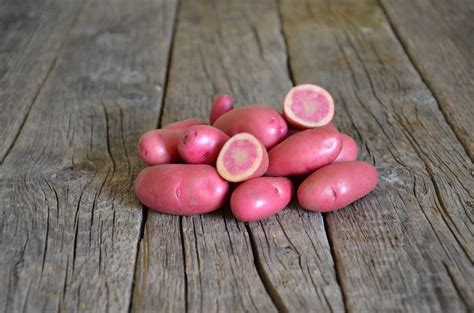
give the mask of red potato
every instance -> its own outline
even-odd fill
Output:
[[[220,129],[230,136],[240,133],[245,132],[249,133],[255,136],[266,148],[270,148],[285,138],[287,131],[287,124],[281,115],[274,109],[265,105],[250,105],[231,110],[225,113],[218,118],[212,126],[216,127]]]
[[[330,129],[338,131],[335,125],[331,122],[328,123],[328,124],[323,127],[331,128]]]
[[[199,164],[208,164],[215,165],[218,154],[222,147],[229,138],[229,136],[220,130],[214,127],[206,125],[198,125],[189,128],[184,132],[178,144],[178,150],[181,157],[186,163]]]
[[[155,129],[147,132],[140,137],[138,145],[138,153],[140,158],[149,165],[156,165],[176,162],[180,160],[178,149],[178,143],[181,137],[181,132],[175,130],[165,129]]]
[[[291,200],[293,190],[293,186],[290,180],[285,177],[259,177],[244,182],[237,187],[232,193],[230,202],[232,214],[239,220],[246,222],[256,221],[273,215],[286,207]]]
[[[335,113],[335,105],[332,96],[324,88],[311,84],[304,84],[293,87],[286,96],[283,103],[283,114],[288,123],[295,128],[304,129],[324,126],[331,122]]]
[[[300,132],[302,130],[300,129],[296,129],[289,127],[288,128],[287,135],[285,139],[291,136]],[[326,125],[321,127],[326,127],[333,130],[337,131],[337,129],[332,122],[331,122]]]
[[[206,125],[206,124],[203,120],[193,118],[189,118],[184,120],[172,123],[169,124],[163,127],[163,129],[168,129],[180,131],[184,131],[190,127],[198,125]]]
[[[296,129],[290,128],[289,127],[286,135],[286,137],[282,140],[286,140],[285,139],[298,133],[299,132],[301,131]]]
[[[318,170],[308,177],[299,187],[297,193],[298,202],[304,208],[311,211],[324,212],[330,212],[344,207],[366,195],[375,188],[378,179],[376,169],[371,165],[367,163],[359,161],[354,161],[350,162],[344,162],[331,164]]]
[[[269,161],[267,151],[260,141],[254,136],[248,133],[240,133],[230,138],[223,146],[218,156],[216,164],[217,170],[221,177],[231,182],[239,182],[261,176],[267,171]]]
[[[277,145],[268,152],[269,158],[269,166],[266,175],[271,176],[285,176],[306,174],[328,164],[332,163],[340,152],[342,147],[342,139],[340,134],[335,130],[325,127],[303,130],[286,139]]]
[[[214,167],[207,165],[200,164],[196,165],[184,164],[166,164],[146,168],[139,174],[135,182],[135,191],[138,198],[144,205],[151,209],[165,214],[182,215],[190,215],[207,213],[216,210],[222,206],[226,199],[229,187],[228,182],[224,180],[219,176]]]
[[[218,95],[215,99],[212,106],[209,119],[211,125],[223,114],[233,109],[233,102],[232,98],[228,95],[224,94],[226,95]]]
[[[334,162],[342,162],[353,161],[357,159],[358,149],[357,144],[353,138],[345,134],[341,133],[342,141],[342,147],[341,151]]]

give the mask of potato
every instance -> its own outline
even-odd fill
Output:
[[[253,178],[262,176],[267,171],[268,165],[268,155],[266,149],[256,137],[248,133],[240,133],[230,138],[224,145],[219,153],[216,164],[217,170],[220,176],[230,182],[241,182]]]
[[[291,199],[293,191],[293,186],[290,180],[284,177],[259,177],[241,183],[232,193],[230,202],[231,206],[231,210],[233,214],[238,220],[246,222],[255,221],[271,216],[275,214],[287,206]]]
[[[178,150],[181,157],[186,163],[197,164],[206,164],[215,165],[217,157],[222,147],[229,138],[229,136],[220,130],[214,127],[206,125],[198,125],[189,128],[184,132],[178,144]]]
[[[203,121],[199,119],[193,118],[191,118],[168,124],[161,129],[167,129],[180,131],[184,131],[189,128],[193,126],[199,125],[203,125],[207,124]]]
[[[324,167],[316,171],[307,178],[299,187],[297,193],[298,203],[304,208],[311,211],[324,212],[330,212],[344,207],[366,195],[375,188],[378,179],[376,169],[371,165],[367,163],[358,161],[335,163]]]
[[[245,132],[249,133],[256,137],[266,148],[272,147],[286,137],[287,129],[287,124],[281,115],[274,109],[265,105],[249,105],[240,108],[236,108],[221,115],[215,122],[213,126],[220,129],[230,136],[240,133]]]
[[[212,124],[223,114],[233,109],[233,102],[232,98],[228,95],[218,95],[215,99],[211,108],[209,119],[210,123]]]
[[[156,129],[147,132],[140,137],[138,145],[138,153],[140,158],[149,165],[156,165],[176,162],[180,160],[180,157],[178,151],[178,143],[181,137],[181,132],[175,130],[165,129]]]
[[[334,161],[341,150],[342,146],[342,140],[341,135],[337,131],[327,127],[320,127],[301,131],[289,137],[277,145],[268,152],[269,158],[269,166],[266,175],[271,176],[283,176],[309,174],[311,172]]]
[[[310,84],[304,84],[293,87],[286,96],[283,103],[283,114],[288,124],[297,129],[304,129],[324,126],[331,122],[335,113],[335,104],[333,99],[327,90],[319,86]]]
[[[138,198],[144,205],[151,209],[165,214],[182,215],[190,215],[207,213],[218,209],[223,205],[227,195],[229,187],[228,182],[222,179],[213,166],[200,164],[196,165],[186,164],[166,164],[145,168],[138,176],[135,182],[135,191]]]
[[[353,161],[357,159],[358,149],[357,145],[354,139],[351,137],[345,134],[341,133],[342,141],[342,148],[335,161],[333,162],[342,162]]]

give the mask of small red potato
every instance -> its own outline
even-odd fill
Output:
[[[139,174],[135,182],[135,191],[138,198],[144,205],[151,209],[165,214],[182,215],[190,215],[207,213],[218,209],[224,204],[228,192],[229,184],[219,176],[214,167],[202,164],[195,165],[187,164],[166,164],[146,168]]]
[[[269,158],[269,166],[266,175],[271,176],[284,176],[308,174],[313,171],[334,161],[341,150],[342,146],[342,139],[340,133],[335,130],[325,127],[302,130],[301,131],[289,137],[277,145],[268,152]]]
[[[165,129],[155,129],[147,132],[140,137],[138,145],[138,153],[140,158],[149,165],[156,165],[176,162],[180,160],[178,149],[178,143],[181,137],[181,132],[175,130]]]
[[[169,124],[163,127],[163,129],[168,129],[180,131],[184,131],[190,127],[198,125],[205,125],[206,123],[199,119],[191,118],[172,123]]]
[[[271,216],[275,214],[287,206],[291,199],[293,191],[293,186],[290,180],[285,177],[260,177],[251,179],[240,184],[232,193],[230,202],[232,214],[239,220],[246,222],[256,221]]]
[[[208,164],[215,165],[218,154],[222,147],[229,138],[229,136],[220,130],[214,127],[206,125],[197,125],[189,128],[184,132],[178,144],[178,150],[181,157],[186,163],[197,164]]]
[[[239,182],[261,176],[267,171],[268,165],[268,155],[266,149],[256,137],[248,133],[240,133],[230,138],[223,146],[218,156],[216,165],[217,170],[221,177],[230,182]]]
[[[304,84],[293,87],[286,96],[283,103],[283,114],[288,123],[295,128],[304,129],[324,126],[331,122],[334,116],[335,110],[334,100],[328,91],[318,86],[310,84]]]
[[[371,165],[367,163],[358,161],[335,163],[324,167],[318,170],[308,177],[299,187],[297,193],[298,203],[304,208],[311,211],[324,212],[330,212],[344,207],[366,195],[375,188],[378,179],[376,169]]]
[[[353,138],[345,134],[341,133],[342,141],[342,147],[341,151],[334,162],[342,162],[353,161],[357,159],[358,149],[357,144]]]
[[[218,95],[215,99],[211,108],[209,120],[211,125],[223,114],[233,109],[233,102],[232,98],[228,95],[224,94],[225,95]]]
[[[281,115],[274,109],[265,105],[250,105],[245,107],[236,108],[221,115],[215,122],[213,126],[220,129],[230,136],[240,133],[245,132],[249,133],[256,137],[266,148],[270,148],[285,138],[287,131],[287,124]]]

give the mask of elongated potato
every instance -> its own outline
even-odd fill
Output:
[[[307,174],[334,161],[341,150],[342,146],[342,142],[341,135],[337,131],[327,127],[303,130],[289,137],[277,145],[268,152],[269,158],[269,166],[266,175],[271,176],[285,176]]]
[[[178,143],[181,137],[181,132],[169,129],[156,129],[147,132],[140,137],[138,145],[138,153],[140,158],[149,165],[156,165],[177,162],[181,159],[178,152]]]
[[[213,126],[220,129],[230,136],[240,133],[245,132],[249,133],[256,137],[266,148],[270,148],[285,138],[287,131],[287,124],[279,112],[269,106],[263,105],[249,105],[242,107],[236,108],[221,115],[215,122]]]
[[[222,206],[226,198],[229,186],[227,181],[222,180],[213,166],[200,164],[195,165],[187,164],[166,164],[146,168],[139,174],[135,182],[135,191],[138,198],[144,205],[151,209],[165,214],[182,215],[190,215],[207,213],[216,210]]]
[[[376,170],[373,166],[367,163],[358,161],[335,163],[324,167],[318,170],[308,177],[299,187],[297,193],[298,202],[304,208],[311,211],[328,212],[336,210],[344,207],[366,195],[375,188],[378,179]]]
[[[285,177],[259,177],[244,182],[237,187],[233,192],[231,196],[231,210],[233,214],[238,220],[246,222],[255,221],[274,215],[285,207],[290,202],[293,191],[293,186],[290,180]]]

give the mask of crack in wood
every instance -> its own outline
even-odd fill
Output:
[[[245,223],[246,230],[249,235],[251,246],[251,250],[253,255],[254,265],[256,269],[260,279],[267,293],[275,306],[280,313],[285,313],[289,311],[284,301],[281,297],[278,292],[273,285],[264,268],[261,260],[257,252],[258,250],[255,237],[252,231],[247,223]]]
[[[352,312],[349,306],[348,301],[348,296],[345,291],[344,286],[343,280],[340,273],[341,269],[338,265],[338,258],[336,253],[335,246],[333,238],[333,233],[327,229],[329,228],[327,219],[327,215],[331,213],[322,213],[322,217],[324,224],[325,233],[327,237],[329,244],[331,254],[334,265],[334,268],[337,282],[340,288],[341,292],[342,300],[345,312]]]
[[[188,298],[188,278],[187,271],[186,256],[187,254],[185,242],[185,238],[183,224],[183,216],[179,217],[180,238],[181,243],[183,264],[184,273],[184,288],[185,312],[188,312],[188,305],[189,307]]]

